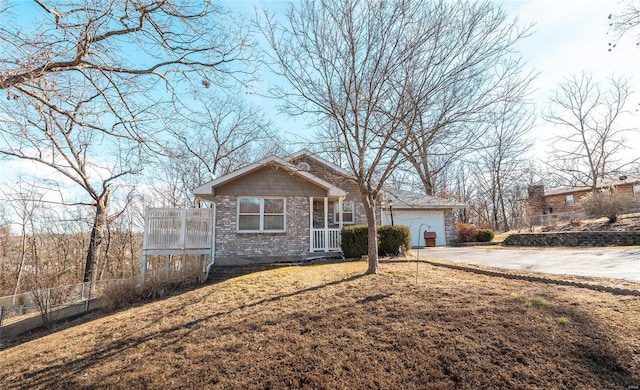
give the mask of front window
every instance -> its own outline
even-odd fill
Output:
[[[239,198],[238,203],[238,231],[243,232],[281,232],[285,231],[285,199],[281,198]]]
[[[343,202],[342,204],[343,214],[342,212],[343,218],[343,224],[354,224],[354,202]],[[339,222],[340,218],[339,208],[339,204],[337,201],[334,205],[334,221]]]
[[[568,195],[566,195],[565,200],[566,206],[574,206],[574,198],[572,194]]]
[[[640,198],[640,185],[633,185],[633,197],[637,199]]]

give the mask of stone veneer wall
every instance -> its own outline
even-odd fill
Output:
[[[237,233],[237,200],[236,196],[216,196],[216,231],[215,264],[220,265],[241,265],[279,261],[297,261],[305,259],[308,253],[310,244],[309,219],[309,197],[286,197],[286,233]]]
[[[610,246],[623,246],[640,245],[640,231],[624,232],[600,231],[592,231],[590,232],[561,232],[539,233],[531,233],[513,234],[509,236],[503,241],[503,245],[512,246],[566,246],[570,247],[583,246],[599,247]]]
[[[453,243],[457,242],[457,235],[455,229],[453,213],[453,209],[446,209],[444,212],[444,222],[445,240],[445,245],[450,245]]]

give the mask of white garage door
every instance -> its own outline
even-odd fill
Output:
[[[435,231],[437,235],[436,241],[436,245],[441,246],[446,245],[445,231],[444,226],[444,211],[432,210],[395,210],[394,208],[393,213],[394,224],[405,225],[409,227],[411,231],[412,241],[412,247],[424,246],[425,242],[423,236],[424,231]],[[385,213],[383,220],[383,224],[391,224],[389,213]]]

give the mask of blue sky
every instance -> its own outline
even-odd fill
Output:
[[[536,91],[533,95],[539,110],[547,105],[549,97],[558,83],[567,77],[585,70],[592,72],[595,79],[602,79],[612,74],[632,78],[633,93],[627,107],[634,114],[625,118],[624,126],[640,128],[640,49],[631,35],[624,36],[612,51],[607,51],[612,37],[608,34],[608,15],[619,10],[622,3],[615,1],[563,1],[537,0],[535,1],[516,1],[506,2],[507,9],[517,12],[522,22],[536,22],[533,35],[521,43],[521,54],[541,73],[535,83]],[[555,130],[541,120],[536,128],[538,150],[542,148],[553,134]],[[627,151],[629,156],[640,156],[640,130],[636,130],[627,143],[633,148]]]
[[[625,127],[640,127],[640,47],[636,46],[632,36],[624,36],[616,48],[609,52],[608,15],[617,12],[625,2],[614,0],[507,0],[499,2],[512,18],[518,17],[522,26],[534,24],[531,36],[521,41],[519,47],[521,54],[527,61],[530,68],[540,73],[534,84],[532,98],[536,104],[539,118],[540,112],[548,106],[549,98],[556,87],[563,79],[586,70],[593,73],[595,79],[603,79],[612,74],[631,78],[634,92],[626,107],[634,113],[626,117],[624,123]],[[250,100],[267,111],[275,124],[289,136],[297,134],[312,135],[313,131],[304,118],[290,118],[286,115],[278,113],[274,102],[251,95]],[[553,128],[540,118],[531,134],[536,143],[531,155],[544,160],[550,139],[559,130]],[[264,7],[271,10],[281,12],[287,8],[287,3],[282,1],[247,1],[228,1],[231,8],[246,10],[252,12],[253,7]],[[629,134],[628,144],[631,148],[625,152],[628,157],[640,156],[640,130],[636,130],[635,135]]]
[[[507,0],[501,3],[510,16],[519,18],[523,25],[535,23],[532,35],[520,43],[521,54],[528,60],[529,66],[539,72],[532,97],[540,111],[547,106],[549,97],[556,86],[564,78],[584,70],[592,72],[596,78],[603,78],[610,74],[633,77],[634,94],[627,108],[633,111],[634,116],[628,116],[624,124],[628,127],[640,127],[640,47],[636,46],[633,37],[629,36],[622,39],[613,51],[608,52],[608,15],[620,9],[621,3],[616,0],[594,0],[570,1],[536,0],[527,1]],[[291,118],[277,111],[276,102],[255,95],[247,95],[248,100],[262,108],[280,131],[290,137],[296,134],[312,135],[313,131],[305,118]],[[287,7],[287,3],[282,1],[245,1],[238,0],[226,2],[232,10],[253,14],[255,7],[264,7],[275,12],[283,12]],[[558,131],[540,119],[532,134],[537,144],[533,155],[543,158],[548,145],[548,140]],[[14,161],[10,163],[4,162],[0,176],[0,183],[6,179],[8,171],[39,172],[43,170],[22,161]],[[43,12],[33,3],[24,1],[15,9],[26,22],[33,19],[32,12]],[[635,130],[635,137],[631,137],[628,143],[632,148],[626,152],[628,156],[640,156],[640,130]],[[262,88],[268,87],[269,77],[264,78]]]

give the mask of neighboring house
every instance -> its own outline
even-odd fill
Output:
[[[528,198],[526,202],[527,210],[528,215],[533,216],[548,214],[559,214],[572,212],[579,209],[581,201],[587,196],[593,192],[591,186],[583,186],[565,187],[545,192],[543,185],[535,185],[528,188]],[[625,195],[640,201],[640,175],[625,175],[614,178],[608,178],[601,180],[597,183],[597,190],[603,192],[615,190],[618,194]]]
[[[340,252],[340,230],[348,224],[367,224],[364,208],[356,182],[347,171],[307,151],[303,150],[284,159],[275,156],[271,156],[213,180],[194,189],[194,195],[200,200],[212,202],[214,210],[213,261],[220,265],[232,265],[302,260]],[[378,221],[390,224],[391,214],[386,197],[390,200],[395,224],[408,224],[412,231],[414,245],[424,245],[418,234],[426,229],[437,232],[437,245],[445,245],[453,239],[452,209],[466,208],[464,204],[402,191],[384,194],[380,202],[383,206],[377,210]]]

